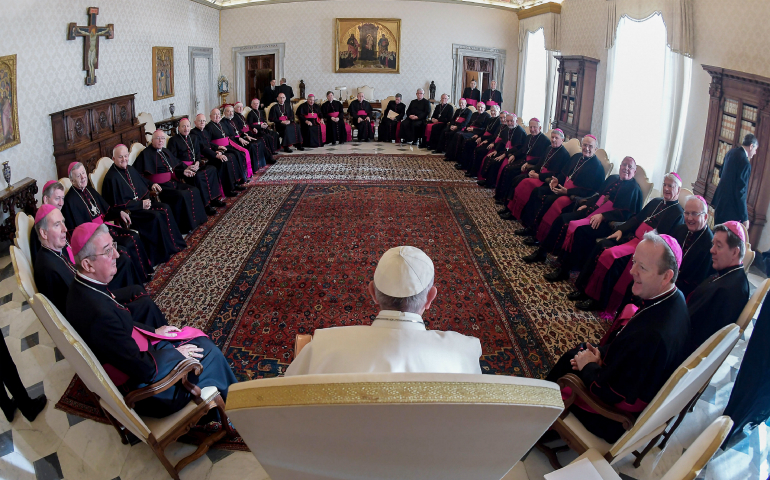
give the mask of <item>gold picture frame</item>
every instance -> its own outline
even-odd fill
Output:
[[[17,61],[16,54],[0,57],[0,151],[7,149],[20,144],[20,136],[18,120],[17,73]]]
[[[396,74],[400,73],[400,19],[352,18],[337,18],[335,32],[335,73],[389,73]]]
[[[153,79],[153,101],[156,101],[174,96],[174,62],[173,47],[152,47],[152,53],[153,63],[152,67]]]

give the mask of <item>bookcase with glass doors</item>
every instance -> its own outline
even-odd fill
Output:
[[[594,105],[594,99],[597,67],[599,60],[583,56],[555,56],[559,63],[558,67],[559,79],[557,84],[555,118],[552,128],[560,128],[565,134],[565,141],[574,138],[581,138],[590,132]]]

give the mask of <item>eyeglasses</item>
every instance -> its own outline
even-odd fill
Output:
[[[108,257],[112,257],[114,253],[117,249],[117,244],[116,242],[112,242],[111,246],[108,245],[103,253],[95,254],[90,256],[99,256],[103,255]]]
[[[685,217],[697,217],[701,215],[705,215],[705,212],[691,212],[685,211],[684,214]]]

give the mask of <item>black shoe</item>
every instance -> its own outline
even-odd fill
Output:
[[[586,311],[593,311],[598,309],[598,303],[594,300],[590,298],[589,299],[582,301],[576,303],[575,305],[579,310]]]
[[[522,261],[528,264],[535,263],[543,263],[546,259],[546,254],[544,253],[538,248],[532,253],[526,256],[522,257]]]
[[[268,160],[265,162],[269,165],[275,164],[278,161],[274,158],[272,158]]]
[[[247,188],[242,185],[236,185],[234,188],[234,190],[239,191],[245,191]]]
[[[288,147],[284,147],[283,150],[286,153],[291,153],[294,151],[292,150]]]
[[[532,236],[525,238],[523,241],[524,244],[528,246],[540,246],[540,241],[538,241],[536,237]]]
[[[9,403],[1,407],[4,414],[8,422],[12,422],[14,418],[17,407],[16,403],[14,399],[8,399]]]
[[[544,275],[543,278],[550,282],[554,282],[563,280],[567,280],[569,277],[569,272],[559,267],[551,272]]]
[[[210,206],[206,206],[205,209],[206,214],[209,216],[213,216],[217,214],[217,210],[214,208]]]
[[[506,201],[502,199],[495,199],[495,204],[498,205],[505,205],[506,203]]]
[[[226,205],[226,203],[218,199],[213,199],[215,200],[211,200],[210,204],[211,206],[219,208],[227,206]]]
[[[566,295],[567,299],[574,302],[586,300],[589,298],[586,294],[578,290],[576,290]]]
[[[466,177],[473,178],[477,178],[470,172],[466,172],[464,176]]]
[[[482,187],[485,187],[486,185],[486,180],[478,180],[476,184]]]
[[[535,235],[535,231],[529,228],[523,228],[515,231],[514,234],[518,236],[531,236]]]
[[[298,146],[296,147],[298,151],[303,151],[306,149],[302,146]]]
[[[515,220],[515,218],[511,212],[508,212],[500,215],[501,219],[506,220]]]
[[[20,410],[26,419],[30,422],[34,421],[38,414],[43,411],[47,402],[48,401],[44,394],[39,397],[32,399],[24,405],[19,406]]]
[[[507,207],[502,209],[498,211],[497,210],[498,215],[503,215],[509,212],[508,208]]]
[[[225,192],[225,196],[229,198],[237,197],[239,193],[232,191],[228,192]]]

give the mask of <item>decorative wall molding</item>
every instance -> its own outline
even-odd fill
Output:
[[[505,99],[504,84],[504,79],[506,60],[506,50],[502,49],[474,46],[457,44],[452,44],[453,60],[452,95],[450,102],[457,105],[457,101],[461,98],[463,87],[462,83],[464,59],[467,56],[493,59],[495,62],[495,71],[493,79],[497,81],[498,88]]]
[[[552,13],[561,14],[561,4],[552,2],[548,3],[543,4],[530,8],[524,9],[517,11],[517,15],[520,21],[521,20],[543,14]]]
[[[231,84],[236,85],[234,91],[236,96],[231,100],[245,101],[245,85],[244,80],[246,68],[245,63],[245,58],[250,56],[275,54],[275,76],[277,81],[284,77],[284,71],[285,43],[271,43],[267,44],[232,47],[232,60],[234,67],[234,78],[230,78]]]
[[[190,87],[189,91],[190,99],[190,118],[194,119],[197,113],[196,96],[196,85],[195,58],[203,58],[207,60],[207,65],[208,69],[206,77],[209,81],[209,105],[217,105],[215,92],[216,93],[214,72],[213,65],[214,49],[205,47],[188,47],[188,54],[189,76]]]

